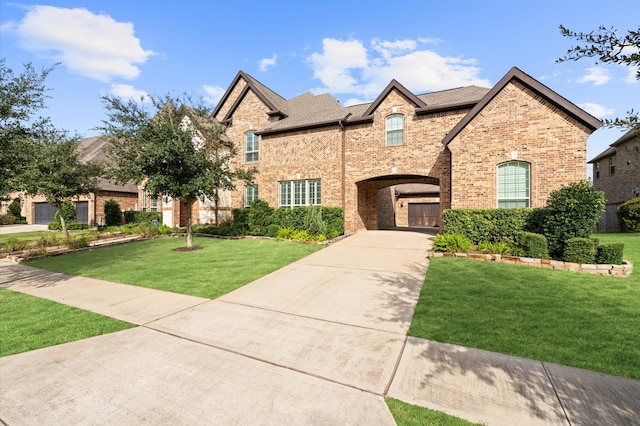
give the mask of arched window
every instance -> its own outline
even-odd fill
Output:
[[[257,162],[259,158],[259,147],[258,136],[252,131],[245,133],[244,138],[245,163]]]
[[[403,136],[404,130],[404,115],[400,114],[391,114],[386,119],[386,146],[402,145],[404,140]]]
[[[498,165],[497,172],[497,204],[498,208],[509,208],[530,207],[530,164],[525,162],[516,161],[512,161]]]

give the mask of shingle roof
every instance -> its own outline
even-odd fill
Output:
[[[599,154],[587,163],[591,164],[597,162],[602,159],[611,156],[617,152],[617,147],[635,138],[640,138],[640,131],[632,128],[623,135],[609,146],[606,150]]]
[[[105,147],[109,141],[109,136],[101,136],[91,137],[81,141],[78,148],[81,161],[86,162],[108,162],[109,159],[105,151]],[[126,192],[137,193],[138,189],[137,185],[133,182],[128,182],[127,184],[121,185],[116,184],[106,179],[100,179],[98,186],[101,190],[106,191]]]
[[[348,114],[348,110],[344,107],[332,96],[328,94],[316,95],[307,92],[288,101],[288,106],[289,116],[281,120],[270,123],[258,133],[261,134],[287,129],[306,127],[329,122],[337,122],[344,119]]]

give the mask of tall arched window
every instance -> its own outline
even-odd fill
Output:
[[[386,145],[389,146],[398,145],[402,145],[404,140],[403,136],[404,130],[404,115],[400,114],[391,114],[386,119]]]
[[[259,158],[259,147],[258,136],[252,131],[245,133],[244,138],[245,163],[257,162]]]
[[[498,208],[509,208],[530,207],[530,164],[525,162],[516,161],[512,161],[498,165],[497,172],[497,204]]]

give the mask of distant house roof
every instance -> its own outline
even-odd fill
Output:
[[[495,96],[503,90],[512,80],[516,80],[520,82],[530,89],[541,95],[556,106],[592,130],[599,128],[603,124],[599,120],[558,94],[549,88],[515,67],[514,67],[491,89],[485,95],[457,125],[447,134],[443,140],[445,146],[449,143],[487,106]]]
[[[87,138],[81,141],[79,145],[80,159],[84,162],[97,162],[105,163],[109,161],[109,158],[104,149],[109,141],[109,137],[104,135]],[[102,191],[126,192],[133,193],[138,193],[138,186],[133,182],[128,182],[127,184],[121,185],[116,184],[106,179],[100,179],[98,186]]]
[[[617,151],[617,147],[636,138],[640,138],[640,131],[632,128],[624,134],[618,139],[614,142],[604,151],[598,155],[588,162],[590,164],[595,163],[604,158],[606,158],[616,153]]]

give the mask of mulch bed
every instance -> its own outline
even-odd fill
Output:
[[[172,249],[172,251],[184,252],[191,251],[200,250],[204,248],[203,246],[193,246],[191,247],[180,247]]]

